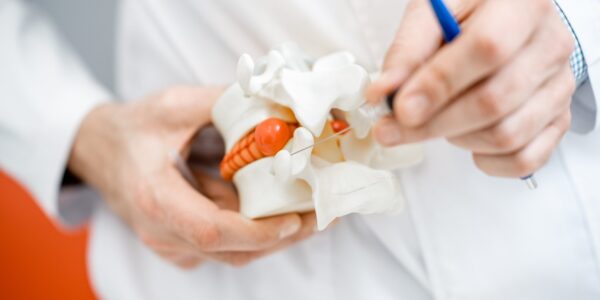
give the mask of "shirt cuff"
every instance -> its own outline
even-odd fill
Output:
[[[587,70],[587,79],[583,81],[574,94],[571,109],[573,116],[573,122],[571,130],[577,133],[586,133],[590,132],[598,127],[598,101],[600,94],[600,34],[600,1],[596,0],[556,0],[556,2],[566,17],[573,33],[575,34],[578,48],[580,47]],[[578,77],[576,71],[574,76]]]

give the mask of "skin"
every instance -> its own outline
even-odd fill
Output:
[[[576,83],[569,66],[569,57],[574,47],[574,40],[550,0],[455,0],[446,2],[461,24],[463,33],[451,43],[443,46],[441,32],[427,0],[413,0],[409,4],[394,41],[386,56],[381,77],[368,88],[367,99],[375,103],[397,89],[392,117],[383,118],[375,127],[375,136],[384,146],[417,142],[435,138],[445,138],[451,143],[472,152],[477,167],[489,175],[505,177],[521,177],[532,173],[545,164],[569,128],[571,119],[570,106]]]
[[[214,164],[214,134],[201,134],[213,142],[192,146],[191,141],[199,129],[209,124],[211,108],[222,92],[222,88],[192,87],[175,87],[141,100],[123,104],[109,103],[101,105],[91,111],[84,119],[75,138],[68,167],[83,180],[100,191],[108,205],[136,233],[140,240],[162,257],[183,268],[193,268],[205,260],[213,260],[236,266],[244,265],[258,258],[287,247],[310,236],[315,228],[315,217],[313,213],[284,215],[256,220],[247,219],[238,213],[239,201],[234,189],[230,184],[196,170],[195,176],[200,187],[198,192],[182,177],[168,156],[171,150],[176,149],[185,155],[194,149],[209,150],[199,162]]]

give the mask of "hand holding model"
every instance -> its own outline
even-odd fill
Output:
[[[85,118],[76,137],[68,167],[87,183],[98,189],[111,207],[136,233],[143,242],[163,257],[182,267],[188,268],[196,266],[206,258],[234,265],[243,265],[254,259],[290,245],[311,235],[315,226],[314,213],[308,213],[300,215],[294,213],[251,221],[238,213],[238,197],[230,184],[202,173],[195,173],[201,194],[185,181],[170,159],[169,153],[173,150],[185,152],[196,132],[211,121],[211,108],[223,90],[219,88],[189,87],[175,87],[140,101],[123,104],[109,103],[97,107]]]

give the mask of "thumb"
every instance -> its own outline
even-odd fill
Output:
[[[175,234],[194,245],[200,250],[205,252],[226,251],[249,251],[265,249],[294,234],[302,228],[302,218],[297,214],[288,214],[252,220],[243,216],[236,211],[221,209],[212,201],[204,195],[200,194],[188,184],[174,167],[168,169],[154,185],[161,188],[157,193],[159,199],[154,206],[158,212],[154,212],[164,224]]]
[[[366,94],[368,101],[374,103],[397,90],[402,84],[413,72],[436,52],[442,44],[442,34],[433,11],[430,6],[429,1],[423,0],[412,0],[407,6],[403,19],[391,45],[386,54],[382,68],[381,76],[368,87]],[[459,20],[464,19],[467,14],[471,11],[477,0],[454,0],[447,3],[450,9]]]
[[[219,229],[220,235],[218,249],[211,249],[221,251],[253,251],[266,249],[271,247],[286,238],[298,232],[302,227],[302,218],[297,214],[293,213],[252,220],[246,218],[236,212],[225,210],[220,210],[214,214],[213,222]]]

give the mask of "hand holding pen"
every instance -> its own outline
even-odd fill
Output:
[[[574,41],[551,1],[489,0],[453,1],[462,5],[449,7],[453,15],[434,14],[429,1],[414,0],[410,2],[397,35],[386,56],[381,77],[368,89],[367,96],[372,103],[397,91],[393,98],[393,117],[384,118],[376,126],[376,137],[384,145],[411,143],[442,136],[453,144],[472,152],[476,165],[487,174],[494,176],[526,178],[545,163],[570,126],[570,99],[575,87],[575,80],[568,64]],[[461,31],[456,27],[451,35],[452,15],[464,25]],[[431,5],[440,13],[441,1],[431,1]],[[441,33],[446,33],[446,41],[452,42],[443,46]]]

